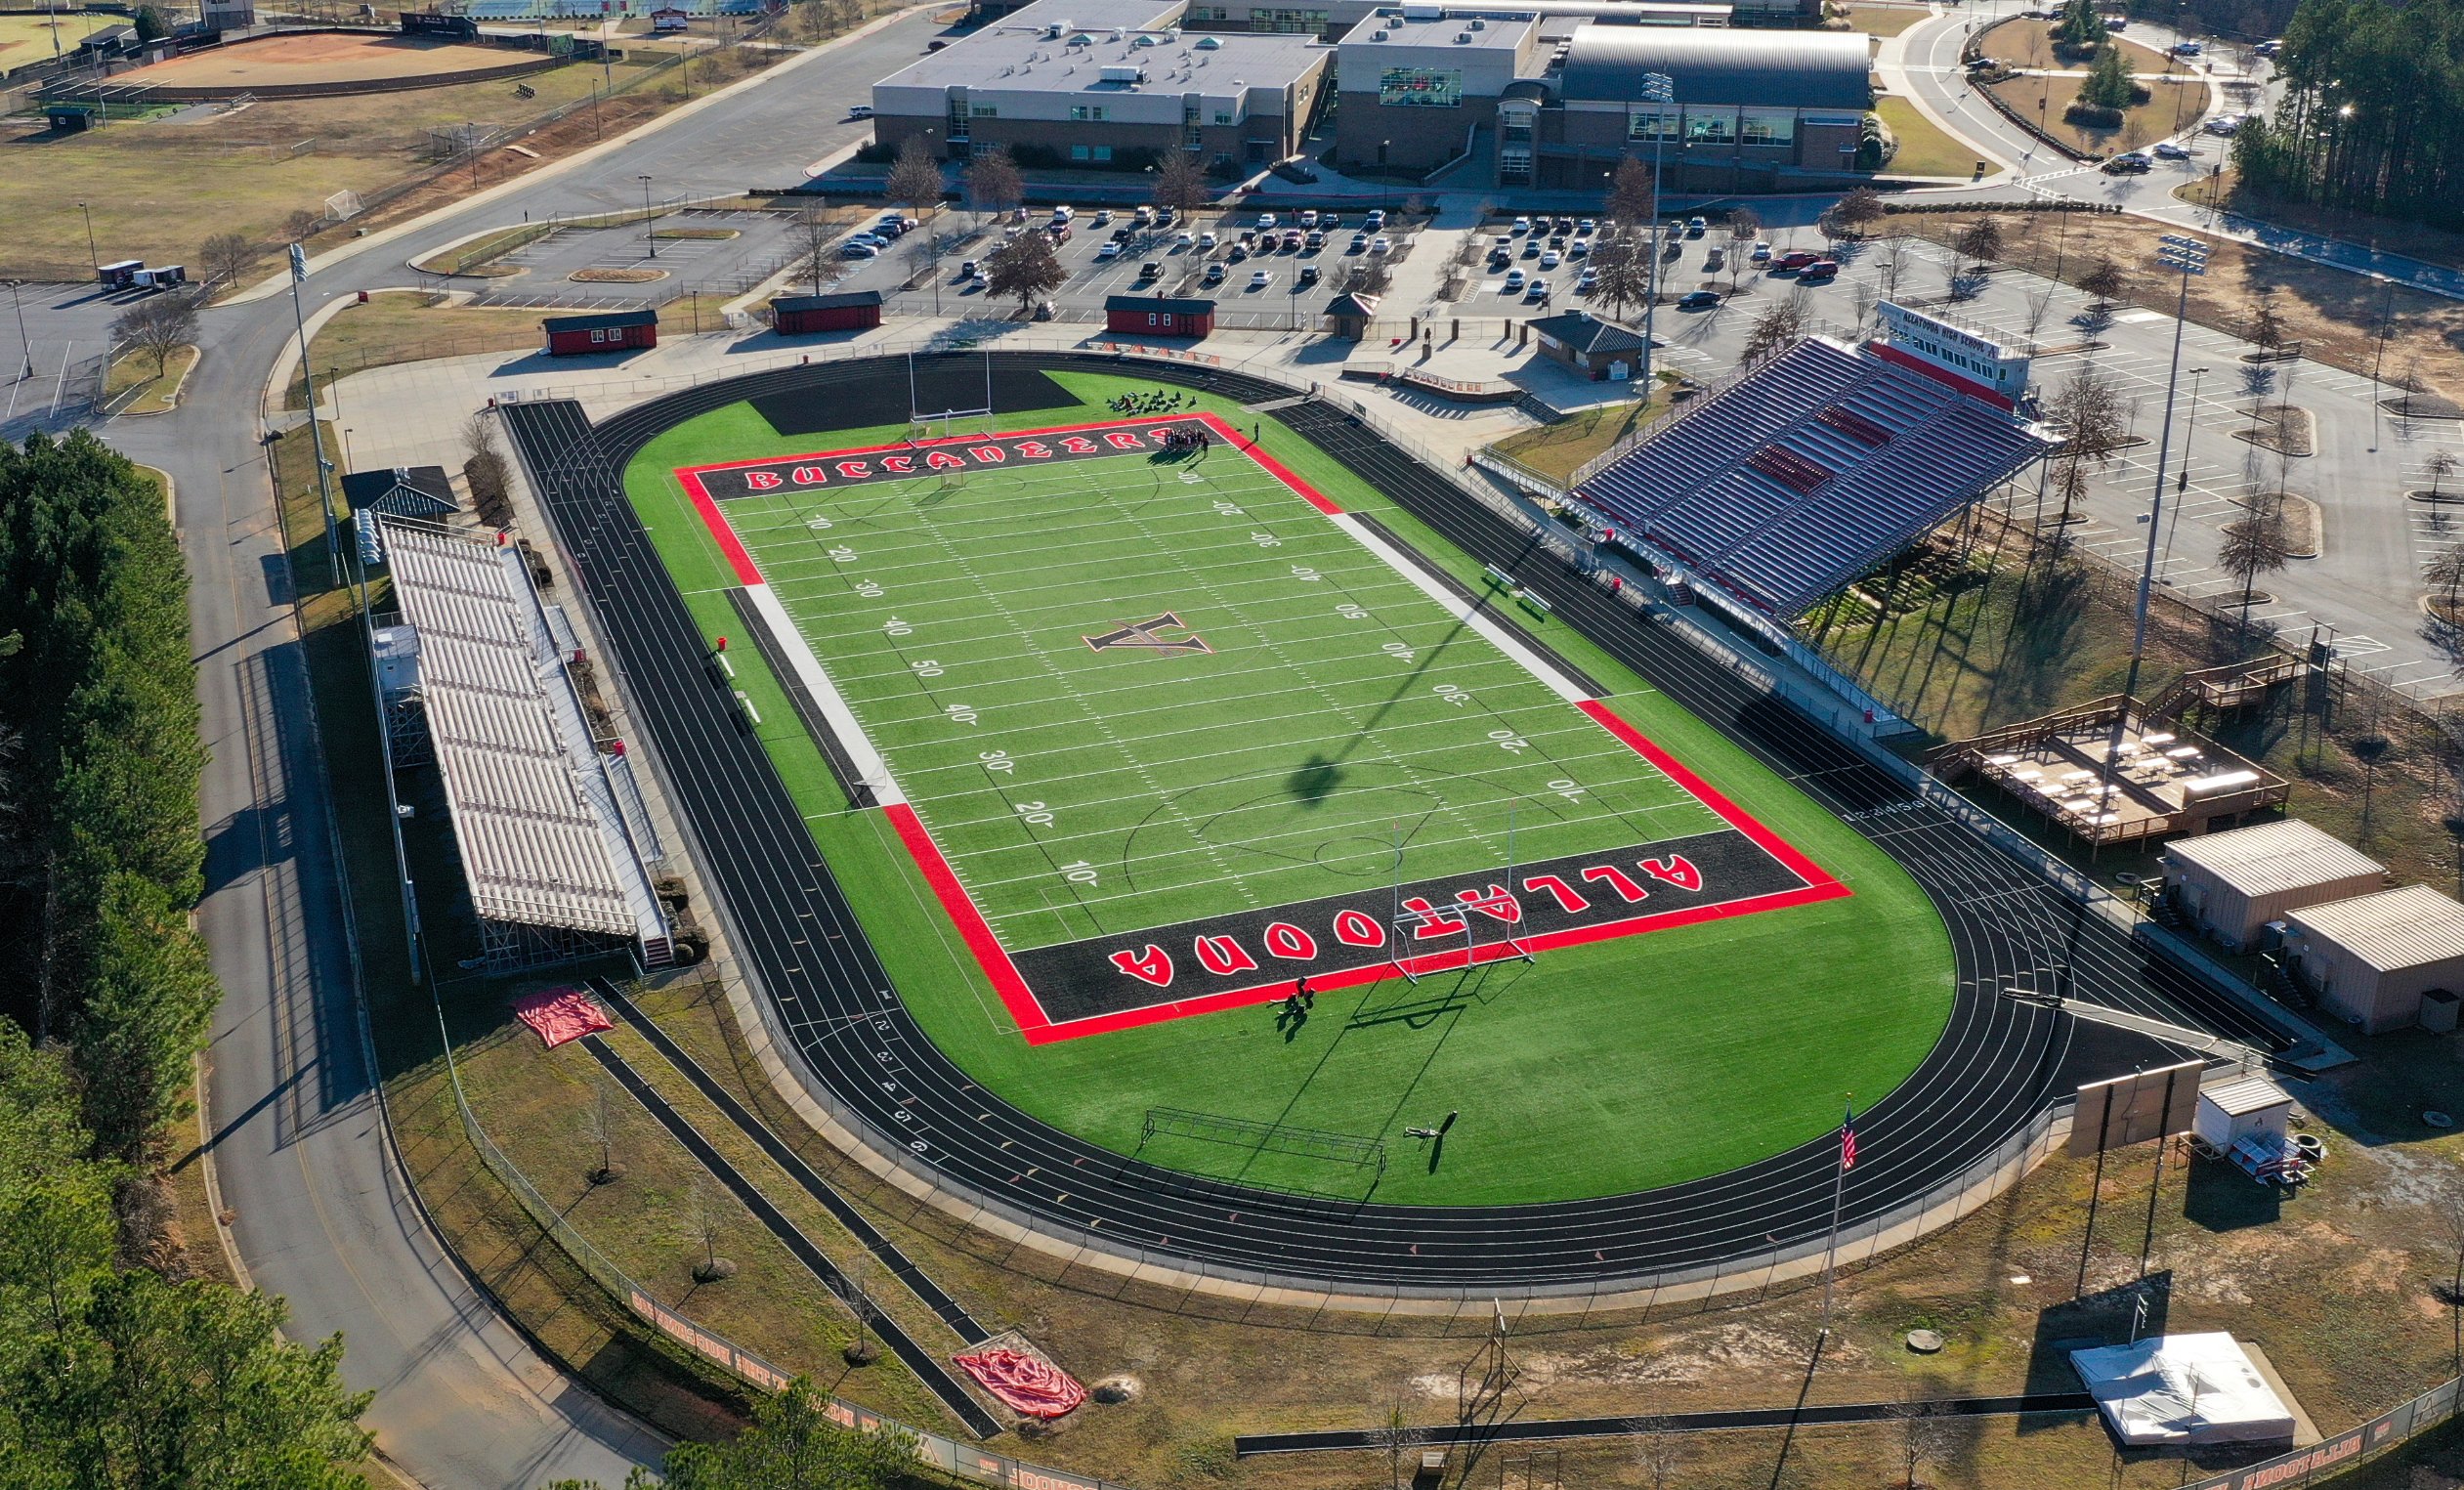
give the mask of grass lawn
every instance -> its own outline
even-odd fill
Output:
[[[1877,100],[1876,110],[1898,143],[1898,150],[1885,165],[1890,174],[1973,179],[1978,159],[1992,160],[1991,156],[1980,156],[1975,147],[1944,132],[1905,98],[1885,96]]]
[[[1587,408],[1567,419],[1507,437],[1491,446],[1493,450],[1562,482],[1584,464],[1599,455],[1666,409],[1668,401],[1661,397],[1646,404],[1640,401]]]
[[[2109,155],[2174,135],[2198,117],[2205,106],[2206,85],[2202,82],[2148,82],[2149,100],[2125,109],[2122,126],[2112,129],[2086,128],[2066,121],[2063,111],[2077,97],[2085,78],[2060,75],[2028,75],[1985,86],[1992,94],[2028,121],[2040,121],[2045,133],[2080,151]]]
[[[2038,69],[2085,70],[2088,59],[2058,55],[2052,42],[2050,22],[2016,19],[1988,27],[1978,39],[1981,55],[2002,61],[2012,66]],[[2118,46],[2129,68],[2136,74],[2162,73],[2181,64],[2161,52],[2120,35],[2108,36],[2106,44]]]
[[[535,347],[539,341],[539,312],[504,308],[428,304],[424,291],[374,292],[365,304],[352,304],[329,318],[311,340],[309,360],[321,385],[329,376],[344,376],[375,366],[493,351],[518,351]],[[286,397],[286,408],[306,408],[305,378],[294,377]]]
[[[119,413],[137,415],[166,412],[176,406],[180,389],[199,360],[200,352],[193,344],[173,350],[158,372],[153,355],[142,350],[127,351],[112,362],[106,374],[105,393],[106,404],[125,397],[127,402],[116,406]]]
[[[1033,1047],[1023,1041],[880,811],[850,812],[786,701],[746,648],[730,652],[773,755],[905,997],[934,1038],[976,1077],[1036,1115],[1125,1152],[1136,1148],[1144,1109],[1163,1105],[1399,1139],[1401,1126],[1455,1107],[1466,1113],[1438,1176],[1398,1166],[1378,1192],[1383,1202],[1498,1203],[1633,1190],[1719,1171],[1812,1137],[1834,1126],[1843,1091],[1871,1102],[1899,1084],[1937,1037],[1946,1014],[1951,971],[1943,929],[1916,888],[1869,844],[1560,626],[1542,625],[1548,643],[1612,690],[1615,710],[1848,885],[1853,897],[1544,953],[1535,966],[1508,962],[1409,987],[1393,981],[1326,995],[1306,1031],[1286,1042],[1267,1007],[1231,1010]],[[784,438],[747,404],[721,408],[654,440],[627,471],[627,488],[691,607],[712,635],[743,629],[724,594],[732,573],[670,472],[678,467],[896,441],[901,428]],[[1270,417],[1262,447],[1349,511],[1370,514],[1476,589],[1480,570]],[[998,610],[1018,580],[942,558],[952,591],[980,592],[982,647],[1018,630]],[[1106,417],[1103,401],[1127,383],[1076,373],[1058,378],[1085,407],[1041,410],[1007,421],[1019,429]],[[881,686],[868,643],[846,626],[818,649],[849,691]],[[1244,1164],[1244,1150],[1175,1151],[1167,1162],[1304,1187],[1314,1176]],[[1246,577],[1240,589],[1192,596],[1188,606],[1210,623],[1266,599]],[[1859,990],[1861,1018],[1845,1029],[1808,980]],[[1106,755],[1100,721],[1083,726],[1087,757]],[[1426,1006],[1409,1019],[1380,1017],[1407,1000]],[[1229,404],[1201,400],[1225,418],[1254,422]],[[1602,1145],[1583,1134],[1631,1133],[1636,1142]]]
[[[548,223],[527,223],[491,232],[419,261],[413,266],[422,272],[446,275],[475,275],[502,277],[518,272],[518,267],[496,265],[498,260],[546,235],[554,227]]]
[[[0,122],[0,219],[11,227],[0,252],[0,272],[29,277],[80,280],[90,277],[83,200],[91,207],[94,234],[106,256],[194,263],[200,242],[222,232],[238,232],[259,242],[278,241],[291,213],[320,212],[328,195],[347,189],[365,194],[432,170],[423,157],[428,130],[479,119],[515,126],[594,92],[602,79],[599,67],[572,64],[520,78],[536,97],[517,98],[512,80],[329,99],[264,100],[241,112],[61,135],[45,129],[39,116]],[[667,85],[654,81],[604,106],[604,126],[611,134],[668,106]],[[588,107],[525,144],[545,155],[590,142],[597,133]],[[481,189],[538,164],[509,151],[497,151],[480,161]],[[361,221],[362,225],[426,202],[415,192]],[[472,191],[471,171],[463,168],[451,183],[456,196]],[[638,64],[617,66],[617,84],[644,75]]]
[[[1871,36],[1882,37],[1896,36],[1918,22],[1928,19],[1930,12],[1924,6],[1904,5],[1878,5],[1852,7],[1848,13],[1848,23],[1851,30]]]

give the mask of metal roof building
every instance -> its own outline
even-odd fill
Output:
[[[2367,894],[2384,886],[2385,866],[2303,820],[2289,820],[2176,840],[2163,851],[2162,868],[2174,902],[2205,932],[2232,951],[2251,946],[2264,926],[2297,909]]]
[[[2416,1022],[2424,994],[2434,989],[2464,990],[2464,905],[2427,885],[2413,885],[2293,911],[2288,918],[2292,928],[2287,940],[2303,976],[2322,1003],[2370,1035],[2404,1027]]]
[[[380,633],[380,672],[390,711],[417,716],[439,772],[472,906],[482,924],[487,961],[503,968],[631,944],[647,965],[662,965],[673,954],[649,867],[658,853],[638,814],[626,814],[612,769],[599,753],[576,691],[564,666],[568,655],[513,546],[452,534],[429,525],[387,517],[378,520],[408,639],[392,626]]]
[[[1575,29],[1556,92],[1564,100],[1626,102],[1639,97],[1644,75],[1659,72],[1673,79],[1676,102],[1682,106],[1754,106],[1783,101],[1801,107],[1863,110],[1871,105],[1870,49],[1863,34],[1807,30],[1650,27],[1591,23]]]

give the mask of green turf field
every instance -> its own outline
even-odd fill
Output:
[[[1504,803],[1515,801],[1518,863],[1553,834],[1577,847],[1667,836],[1709,822],[1701,806],[1388,566],[1261,472],[1215,450],[1188,482],[1180,465],[1126,460],[1126,478],[1088,479],[1110,462],[784,497],[759,512],[728,502],[741,534],[1006,945],[1022,947],[1168,919],[1244,880],[1262,904],[1303,899],[1357,873],[1388,873],[1401,802],[1413,803],[1414,852],[1475,865],[1504,856]],[[1941,1033],[1953,979],[1944,930],[1913,884],[1865,840],[1562,626],[1534,617],[1520,622],[1611,693],[1614,710],[1848,885],[1848,898],[1625,937],[1405,984],[1393,979],[1324,996],[1303,1028],[1250,1007],[1030,1046],[881,811],[851,811],[781,689],[746,648],[730,652],[767,745],[918,1021],[970,1074],[1024,1110],[1127,1153],[1149,1107],[1169,1106],[1383,1139],[1395,1156],[1379,1200],[1475,1205],[1622,1192],[1727,1170],[1834,1128],[1845,1095],[1868,1106],[1901,1083]],[[786,437],[738,404],[657,438],[627,469],[627,490],[695,613],[713,636],[739,630],[730,565],[672,473],[678,468],[863,447],[904,438],[902,427]],[[1481,569],[1268,417],[1260,447],[1347,511],[1369,515],[1474,590]],[[1325,1166],[1211,1144],[1160,1139],[1148,1157],[1259,1183],[1324,1190]],[[1176,608],[1194,615],[1212,655],[1108,657],[1083,638]],[[1122,379],[1060,374],[1084,405],[1001,420],[1015,430],[1101,419]],[[1462,1111],[1437,1170],[1423,1167],[1401,1128]],[[869,608],[830,547],[850,547],[893,613]],[[1056,871],[1076,863],[1096,871],[1093,886]],[[1256,416],[1206,403],[1246,429]]]
[[[726,502],[725,513],[996,933],[1012,951],[1209,916],[1233,906],[1280,906],[1385,881],[1398,858],[1410,878],[1472,872],[1718,829],[1710,810],[1235,447],[1174,460],[1133,452],[1066,464],[969,471],[828,491],[797,489]],[[1192,649],[1088,645],[1088,637],[1167,615],[1188,622],[1158,634]]]

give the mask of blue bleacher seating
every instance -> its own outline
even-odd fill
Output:
[[[1931,529],[1970,499],[2038,457],[2048,446],[2042,436],[2010,413],[1918,373],[1840,344],[1810,338],[1723,389],[1584,484],[1580,495],[1633,532],[1768,615],[1789,617]]]

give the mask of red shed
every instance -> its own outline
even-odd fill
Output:
[[[658,344],[658,321],[656,310],[646,309],[544,319],[542,323],[546,338],[546,351],[551,357],[650,349]]]
[[[1216,307],[1211,300],[1152,296],[1111,295],[1104,301],[1108,332],[1201,337],[1211,334]]]
[[[770,303],[776,332],[787,335],[839,330],[863,330],[881,325],[883,296],[876,290],[830,294],[776,296]]]

